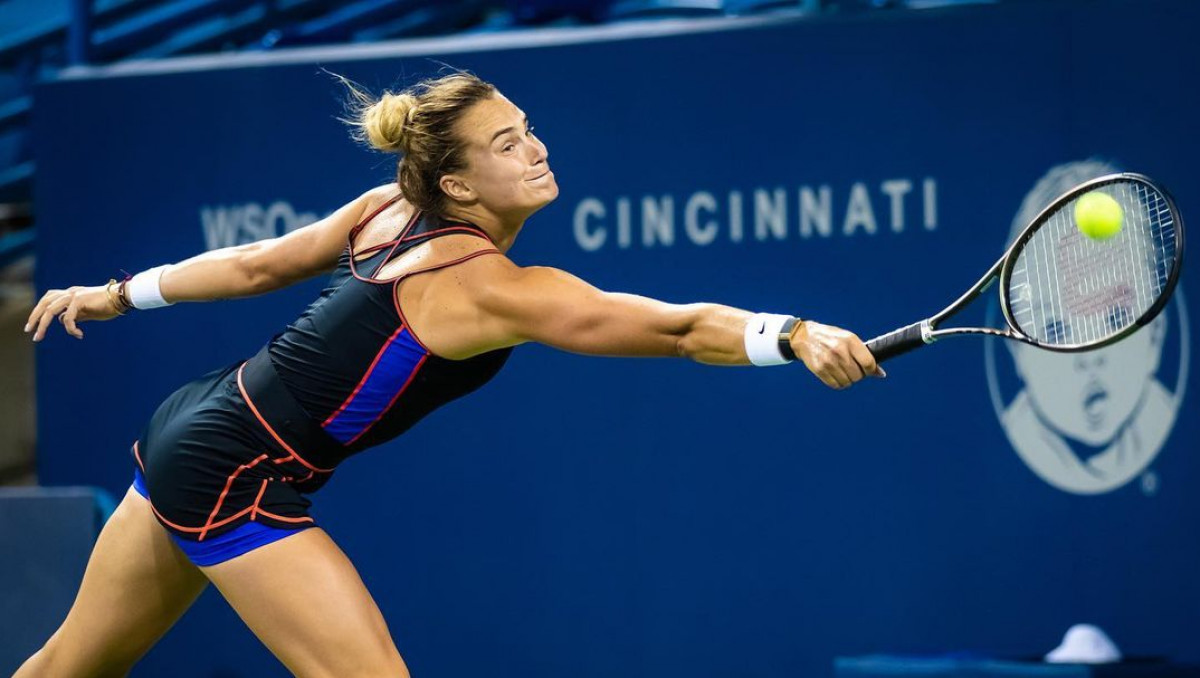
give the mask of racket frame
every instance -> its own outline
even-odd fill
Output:
[[[1171,194],[1144,174],[1121,172],[1102,176],[1077,185],[1056,198],[1027,225],[999,259],[980,279],[955,301],[936,314],[915,324],[869,340],[867,345],[880,344],[885,338],[919,329],[921,342],[930,344],[944,337],[959,335],[989,335],[1020,341],[1051,351],[1069,353],[1096,349],[1122,340],[1150,322],[1165,308],[1177,284],[1182,269],[1184,246],[1184,228],[1182,218]],[[1175,256],[1162,292],[1151,306],[1126,328],[1097,341],[1072,344],[1053,344],[1042,342],[1022,332],[1012,313],[1008,287],[1017,259],[1024,246],[1048,220],[1048,216],[1082,194],[1116,181],[1131,181],[1145,185],[1162,196],[1174,222]],[[986,292],[998,280],[1000,284],[1000,301],[1007,328],[965,327],[937,329],[938,325],[960,311]],[[911,349],[905,348],[886,359]]]

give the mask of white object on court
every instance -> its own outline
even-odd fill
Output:
[[[1101,628],[1090,624],[1076,624],[1068,629],[1061,644],[1045,656],[1045,661],[1052,663],[1065,663],[1098,664],[1119,662],[1122,656],[1116,645]]]

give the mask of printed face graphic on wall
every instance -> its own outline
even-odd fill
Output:
[[[1016,342],[989,339],[986,343],[989,388],[998,416],[1008,438],[1018,455],[1041,479],[1064,491],[1081,494],[1103,493],[1121,487],[1140,474],[1158,454],[1173,427],[1186,378],[1188,341],[1187,319],[1182,291],[1177,289],[1174,300],[1153,322],[1118,343],[1096,350],[1073,354],[1054,353]],[[1026,197],[1014,221],[1010,241],[1041,210],[1062,193],[1083,181],[1120,170],[1102,161],[1080,161],[1051,168]],[[1083,330],[1045,308],[1039,319],[1047,325],[1045,331],[1067,340]],[[1113,281],[1112,294],[1094,322],[1121,322],[1120,318],[1105,318],[1105,313],[1121,313],[1122,281]],[[1163,351],[1169,343],[1179,353],[1170,360],[1177,375],[1169,389],[1162,381]],[[1016,393],[1004,393],[1003,381],[1015,384]],[[1168,343],[1169,332],[1178,333],[1174,341]],[[1001,379],[1006,370],[1013,378]]]

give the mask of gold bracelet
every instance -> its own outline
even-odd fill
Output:
[[[136,309],[128,294],[128,285],[130,278],[128,276],[117,284],[117,297],[126,310],[127,311]]]
[[[106,294],[111,305],[118,315],[124,315],[127,311],[120,302],[119,296],[114,293],[113,286],[118,284],[115,279],[110,279],[110,280],[105,287]]]

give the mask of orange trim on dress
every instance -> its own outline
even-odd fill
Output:
[[[353,227],[347,240],[349,240],[368,223],[385,210],[403,198],[403,194],[399,193],[397,195],[384,202]],[[419,212],[419,210],[414,210],[414,213]]]
[[[336,417],[342,413],[359,393],[383,356],[387,350],[404,329],[403,323],[384,343],[358,383],[351,393],[345,400],[321,425],[323,428],[328,426]]]
[[[315,522],[313,518],[307,516],[298,518],[294,518],[276,515],[260,508],[256,512],[270,518],[284,522],[296,523],[305,522]]]
[[[491,240],[484,230],[469,225],[453,226],[412,235],[402,235],[411,227],[406,227],[397,238],[377,244],[355,252],[355,256],[367,258],[384,249],[390,247],[394,250],[400,244],[424,238],[431,238],[436,235],[451,232],[465,232]]]
[[[237,376],[237,382],[240,393],[254,415],[275,440],[279,444],[295,458],[300,463],[311,470],[326,473],[332,473],[334,469],[322,469],[311,464],[305,460],[289,445],[283,440],[263,417],[259,412],[249,396],[244,386],[242,375],[244,369],[245,363],[238,367]]]
[[[225,486],[218,499],[218,500],[200,533],[198,541],[203,541],[222,505],[231,487],[233,482],[242,471],[252,468],[269,456],[265,452],[248,464],[242,464],[229,475]]]
[[[252,506],[252,510],[250,516],[250,520],[254,521],[259,510],[259,505],[267,487],[269,479],[263,479],[259,492]]]
[[[392,407],[398,399],[406,390],[413,381],[430,355],[427,351],[420,359],[406,381],[389,402],[370,423],[350,440],[345,444],[348,446],[353,444],[375,425]]]
[[[423,238],[429,238],[439,234],[451,232],[467,232],[484,238],[491,242],[491,239],[483,229],[469,225],[453,226],[433,230],[418,234],[402,237],[396,242],[403,243]]]
[[[476,257],[491,254],[503,254],[495,247],[474,252],[455,259],[405,273],[393,280],[392,298],[394,307],[403,327],[407,327],[411,336],[422,349],[431,354],[433,353],[418,336],[414,329],[403,313],[399,299],[399,287],[400,283],[412,276],[449,267],[467,261]]]
[[[145,467],[139,453],[139,444],[140,440],[135,440],[133,447],[133,451],[137,462],[142,471],[143,474],[145,474]]]
[[[400,200],[403,196],[397,195],[382,205],[354,227],[347,235],[347,248],[351,273],[357,277],[355,264],[357,263],[355,258],[364,252],[355,252],[354,240],[366,225],[385,209]],[[419,209],[414,209],[413,213],[396,238],[403,237],[417,221],[421,213]],[[389,241],[368,248],[367,252],[372,252],[392,244],[393,241]]]
[[[207,529],[216,529],[237,519],[250,512],[253,507],[247,507],[241,511],[227,518],[212,524],[206,528],[191,528],[178,525],[165,518],[150,501],[151,507],[155,514],[162,522],[175,529],[180,531],[192,533],[197,533]]]

